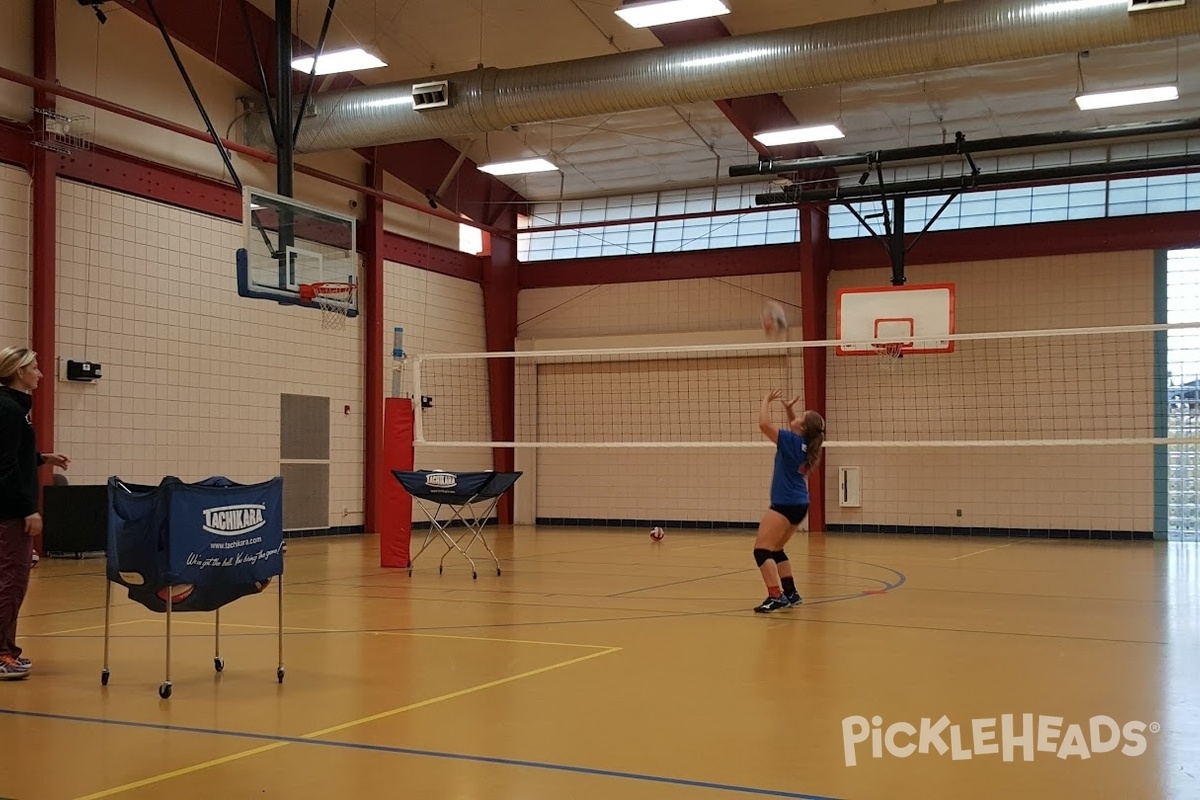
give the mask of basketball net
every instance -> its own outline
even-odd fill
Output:
[[[322,330],[344,330],[350,306],[352,306],[356,285],[345,282],[325,282],[302,286],[302,294],[322,311]]]
[[[887,372],[893,372],[899,365],[903,356],[903,345],[900,343],[884,343],[872,345],[878,358],[878,362],[882,371]]]

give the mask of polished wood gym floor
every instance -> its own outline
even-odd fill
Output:
[[[704,800],[708,798],[844,798],[848,800],[962,798],[1200,798],[1200,544],[830,535],[799,538],[789,548],[806,605],[764,616],[749,611],[762,598],[748,532],[671,532],[658,544],[644,532],[567,529],[487,529],[504,569],[499,577],[477,544],[478,581],[457,556],[438,575],[436,543],[417,562],[414,574],[378,568],[377,541],[369,536],[290,541],[284,574],[286,680],[276,683],[277,589],[227,605],[221,616],[222,674],[213,669],[213,614],[174,614],[172,698],[161,700],[166,621],[114,593],[110,684],[101,688],[104,588],[102,559],[46,559],[36,568],[20,631],[36,672],[26,681],[0,683],[0,797],[34,800],[65,798],[450,798],[465,800]],[[1001,731],[1005,714],[1027,739],[1025,745]]]

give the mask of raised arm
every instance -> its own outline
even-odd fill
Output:
[[[788,423],[793,422],[796,418],[794,410],[794,406],[800,401],[801,397],[797,396],[789,401],[784,401],[783,404],[786,411]]]
[[[773,401],[782,397],[782,390],[776,389],[765,395],[760,406],[758,417],[758,424],[761,432],[772,442],[777,442],[778,436],[778,429],[771,423],[770,409],[770,405]]]

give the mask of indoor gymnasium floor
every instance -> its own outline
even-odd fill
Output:
[[[831,535],[799,538],[789,548],[806,605],[766,616],[749,612],[763,595],[751,556],[750,532],[669,532],[663,543],[629,530],[487,529],[504,569],[498,577],[478,544],[479,580],[454,556],[439,576],[436,544],[417,562],[414,574],[379,568],[374,537],[333,537],[290,541],[285,570],[286,681],[276,683],[277,589],[227,605],[222,615],[223,674],[213,670],[213,614],[174,614],[172,697],[164,702],[156,691],[164,676],[165,620],[120,597],[113,609],[110,684],[103,689],[103,560],[44,560],[36,570],[21,629],[37,671],[28,681],[0,683],[0,796],[11,798],[452,798],[464,800],[704,800],[708,798],[1174,798],[1200,798],[1200,544]]]

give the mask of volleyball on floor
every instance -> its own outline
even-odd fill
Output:
[[[654,527],[650,533],[650,538],[655,541],[660,541],[664,538],[665,534],[663,528],[659,527]]]
[[[762,325],[765,334],[770,337],[780,336],[786,333],[788,325],[786,315],[782,306],[777,301],[769,301],[764,304],[762,312]]]

